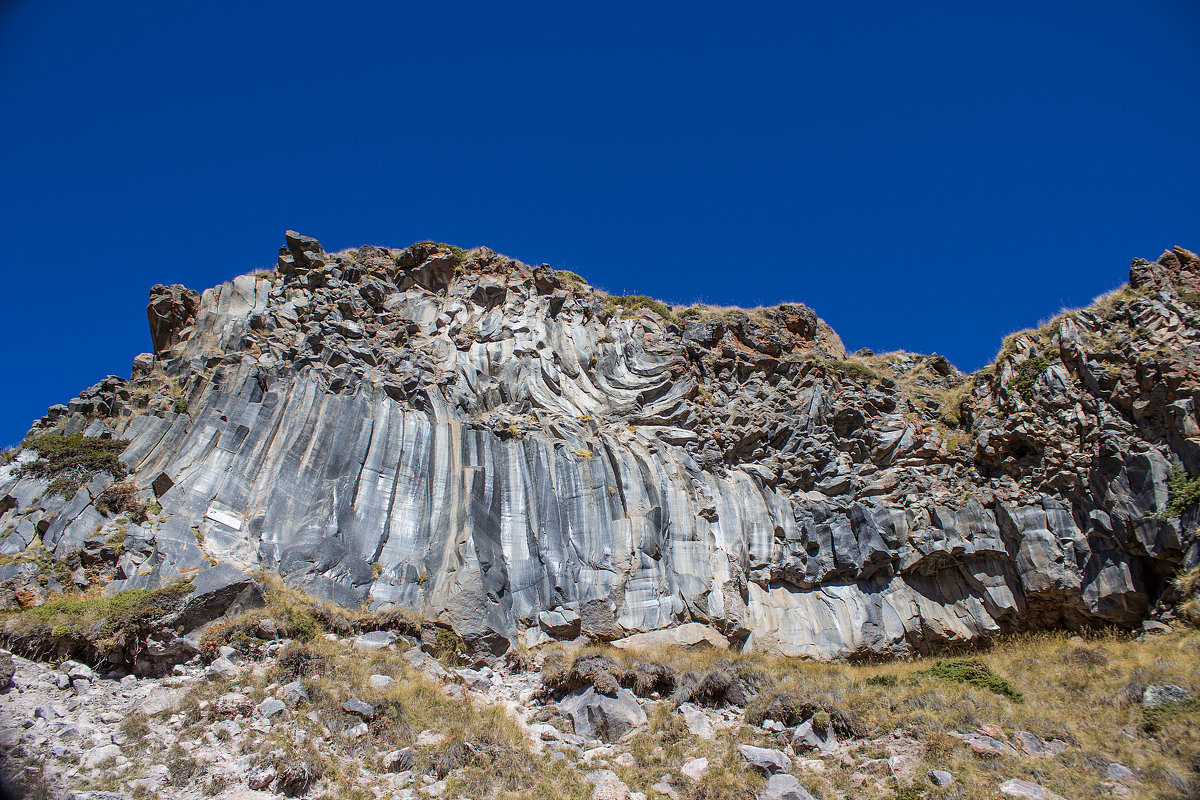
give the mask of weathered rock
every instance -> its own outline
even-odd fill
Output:
[[[930,770],[927,775],[931,783],[936,786],[943,787],[950,785],[954,781],[952,774],[943,770]]]
[[[634,695],[626,689],[620,689],[612,696],[600,694],[591,686],[574,691],[558,704],[559,710],[572,721],[576,734],[590,738],[615,741],[629,731],[646,723],[647,717]]]
[[[415,762],[415,752],[411,747],[407,747],[388,752],[383,757],[383,761],[384,769],[389,772],[401,772],[413,769]]]
[[[547,636],[611,641],[648,634],[671,640],[690,625],[707,626],[739,648],[818,658],[908,654],[1019,630],[1107,623],[1137,627],[1193,544],[1190,524],[1168,518],[1167,477],[1175,463],[1200,473],[1200,368],[1193,349],[1200,317],[1184,296],[1200,287],[1200,265],[1182,248],[1130,268],[1136,290],[1011,339],[993,369],[969,382],[943,358],[899,353],[854,360],[814,311],[794,303],[753,313],[684,313],[675,324],[625,307],[614,313],[590,290],[481,250],[467,254],[425,242],[395,253],[365,246],[356,254],[326,254],[318,241],[289,231],[275,276],[244,275],[196,296],[181,287],[154,287],[148,314],[156,358],[138,358],[129,381],[112,376],[47,414],[34,428],[127,439],[121,458],[139,490],[153,486],[163,510],[151,524],[133,526],[112,589],[156,587],[220,563],[271,569],[307,591],[345,605],[406,608],[453,628],[472,662],[497,658],[531,626]],[[63,558],[106,520],[86,491],[53,510],[39,500],[46,486],[2,470],[0,496],[21,501],[0,511],[0,527],[14,524],[4,552],[13,555],[40,537],[48,552]]]
[[[812,720],[807,720],[795,729],[792,739],[792,747],[798,753],[814,750],[822,752],[827,752],[837,747],[837,739],[832,726],[827,727],[824,732],[819,732],[813,728]]]
[[[742,744],[738,746],[738,752],[747,764],[769,775],[776,773],[785,773],[791,771],[791,759],[780,750],[765,748]]]
[[[1142,701],[1145,708],[1152,709],[1175,703],[1185,702],[1191,698],[1191,693],[1184,687],[1172,684],[1152,685],[1146,687],[1143,694]]]
[[[383,630],[365,633],[355,638],[353,644],[358,649],[368,651],[373,651],[382,649],[391,646],[398,638],[396,634],[392,631]]]
[[[612,641],[613,646],[623,649],[652,649],[668,646],[677,646],[689,649],[728,649],[729,640],[710,626],[697,623],[687,623],[673,628],[636,634]]]
[[[395,679],[390,676],[378,674],[374,674],[369,677],[368,682],[371,688],[382,691],[388,689],[395,684]]]
[[[248,575],[230,564],[224,563],[197,572],[192,582],[192,591],[187,595],[183,605],[176,613],[163,622],[166,626],[186,631],[194,629],[225,615],[232,615],[247,609],[261,607],[264,601],[261,587]]]
[[[999,789],[1002,794],[1012,797],[1021,798],[1025,800],[1066,800],[1062,797],[1037,784],[1021,779],[1011,779],[1000,785]]]
[[[357,698],[351,698],[343,703],[342,710],[359,717],[368,722],[374,720],[375,716],[375,708],[370,704]]]
[[[705,713],[697,705],[690,703],[682,703],[678,709],[682,716],[689,731],[703,739],[710,740],[714,738],[715,732],[712,724]]]
[[[811,794],[803,787],[796,778],[788,774],[775,774],[770,776],[765,787],[757,796],[757,800],[815,800]]]
[[[6,692],[11,688],[16,669],[12,654],[4,650],[0,650],[0,693]]]
[[[194,323],[200,303],[199,293],[177,284],[172,286],[156,285],[150,291],[150,302],[147,308],[147,315],[155,354],[162,353],[177,344],[186,336],[185,330]]]
[[[283,686],[281,690],[283,701],[292,709],[309,702],[309,695],[301,682],[297,681],[293,681]]]
[[[680,768],[680,773],[687,778],[693,781],[699,781],[707,775],[709,771],[709,760],[704,757],[687,759]]]

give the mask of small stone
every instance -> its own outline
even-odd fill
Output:
[[[375,708],[370,704],[357,698],[351,698],[344,703],[342,707],[348,713],[358,716],[366,721],[372,721],[375,717]]]
[[[303,685],[298,680],[287,684],[282,687],[282,699],[288,706],[294,708],[302,704],[307,704],[309,701],[309,696]]]
[[[703,739],[710,740],[714,738],[715,734],[712,724],[703,710],[693,703],[684,703],[679,706],[679,711],[683,716],[689,732]]]
[[[98,768],[102,763],[111,759],[115,759],[121,755],[120,748],[114,743],[91,748],[80,761],[82,768],[90,770]]]
[[[1022,800],[1066,800],[1043,786],[1021,779],[1011,779],[1002,784],[999,788],[1000,792],[1011,797],[1022,798]]]
[[[415,752],[411,747],[407,747],[391,751],[383,756],[383,761],[384,769],[389,772],[396,773],[412,770],[415,763]]]
[[[1169,704],[1184,702],[1191,698],[1190,692],[1182,686],[1170,684],[1152,685],[1146,687],[1143,693],[1142,701],[1145,708],[1154,709]]]
[[[949,772],[942,770],[929,770],[928,775],[931,782],[936,786],[943,787],[950,785],[953,781],[953,776]]]
[[[276,777],[276,770],[271,766],[267,766],[251,772],[247,779],[247,784],[250,789],[258,791],[265,790]]]
[[[264,699],[259,707],[259,715],[264,718],[270,719],[286,711],[286,706],[284,702],[273,697]]]
[[[1125,766],[1117,762],[1111,762],[1107,768],[1106,774],[1108,779],[1114,781],[1125,784],[1133,784],[1138,783],[1135,773]]]
[[[397,636],[393,631],[372,631],[361,635],[355,638],[352,645],[359,650],[368,651],[377,651],[391,646],[396,640]]]
[[[205,673],[210,680],[223,679],[233,680],[239,673],[239,668],[231,661],[225,657],[220,657],[213,661],[207,668]]]
[[[765,787],[758,795],[758,800],[814,800],[813,796],[804,788],[794,776],[787,774],[775,774],[770,777]]]
[[[1026,731],[1016,731],[1012,738],[1013,743],[1019,751],[1024,755],[1035,758],[1053,758],[1055,753],[1047,749],[1040,739],[1033,733]]]
[[[389,689],[395,683],[395,679],[389,676],[378,674],[374,674],[369,677],[368,681],[371,688],[382,691]]]
[[[693,781],[698,781],[708,774],[710,768],[708,758],[690,758],[686,760],[680,769],[681,774]]]
[[[434,747],[443,743],[447,739],[446,734],[428,729],[420,732],[416,738],[414,744],[419,747]]]

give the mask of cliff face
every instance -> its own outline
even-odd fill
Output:
[[[823,658],[907,652],[1041,626],[1139,623],[1181,562],[1198,560],[1187,532],[1196,520],[1168,518],[1168,475],[1176,463],[1200,473],[1200,431],[1195,403],[1200,381],[1200,259],[1180,248],[1131,268],[1131,285],[1093,306],[1007,340],[994,367],[967,377],[938,356],[846,354],[835,334],[804,305],[744,311],[668,308],[644,298],[609,298],[568,273],[529,267],[491,252],[421,243],[401,251],[372,247],[326,255],[316,240],[290,233],[274,272],[242,276],[198,295],[179,286],[153,288],[148,313],[155,352],[135,358],[131,379],[110,377],[36,423],[29,443],[50,432],[128,440],[120,457],[137,497],[160,504],[145,516],[112,509],[114,470],[97,472],[73,495],[29,468],[41,452],[30,446],[0,471],[7,602],[31,602],[64,583],[112,580],[107,589],[163,585],[218,561],[274,570],[311,592],[348,605],[403,606],[449,623],[475,650],[502,651],[511,641],[586,636],[610,640],[695,622],[745,647]],[[43,546],[75,573],[46,571]]]

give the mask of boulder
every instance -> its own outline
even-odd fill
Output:
[[[613,641],[612,646],[623,649],[652,649],[669,646],[676,646],[688,649],[729,649],[729,640],[710,626],[699,623],[686,623],[674,627],[630,635]]]
[[[580,635],[581,621],[579,613],[571,609],[562,607],[542,612],[538,616],[539,625],[546,633],[558,639],[572,639]]]
[[[572,720],[576,734],[590,738],[614,742],[629,731],[646,723],[648,717],[634,695],[626,689],[620,689],[612,696],[600,694],[591,686],[576,690],[558,703],[559,711]]]
[[[375,710],[374,706],[357,698],[351,698],[343,703],[342,709],[350,714],[357,716],[368,722],[374,720],[375,716]]]
[[[180,342],[185,336],[185,330],[194,324],[199,305],[200,299],[199,293],[178,284],[167,286],[159,284],[151,288],[147,314],[154,353],[161,354]]]
[[[737,747],[738,751],[743,760],[750,766],[761,771],[766,774],[785,773],[790,771],[792,766],[791,759],[780,750],[764,748],[744,744]]]
[[[301,269],[307,269],[317,266],[323,266],[325,262],[323,258],[324,252],[323,248],[317,239],[290,230],[285,233],[285,237],[287,249],[293,260],[295,266]]]
[[[235,614],[247,609],[263,607],[264,599],[262,589],[254,579],[231,564],[223,563],[197,572],[192,582],[192,591],[186,595],[182,607],[163,622],[168,627],[188,631],[193,630],[222,616]]]
[[[804,789],[797,779],[789,774],[775,774],[770,776],[765,787],[757,796],[757,800],[816,800],[806,789]]]

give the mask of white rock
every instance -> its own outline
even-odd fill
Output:
[[[708,758],[702,757],[700,758],[690,758],[686,760],[680,769],[681,774],[693,781],[699,781],[708,774],[710,767]]]

